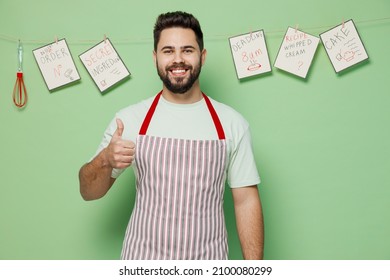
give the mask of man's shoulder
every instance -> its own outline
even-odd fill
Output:
[[[249,125],[248,124],[246,120],[242,115],[242,114],[232,107],[224,103],[218,101],[210,97],[209,98],[213,105],[218,115],[221,120],[221,122],[226,122],[240,124],[245,126]]]
[[[117,113],[118,116],[140,114],[145,114],[148,109],[149,109],[151,104],[152,104],[154,97],[154,96],[147,98],[137,102],[129,105],[125,107],[120,109]]]

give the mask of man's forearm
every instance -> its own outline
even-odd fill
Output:
[[[104,148],[91,162],[84,164],[81,168],[79,172],[80,192],[82,197],[86,200],[92,200],[100,198],[104,196],[110,188],[115,180],[116,179],[111,178],[112,167],[108,163],[104,154],[106,151]]]
[[[260,200],[256,186],[253,186],[235,190],[234,191],[233,195],[235,203],[235,209],[237,229],[244,259],[249,260],[256,260],[263,259],[264,243],[264,230],[262,209]]]

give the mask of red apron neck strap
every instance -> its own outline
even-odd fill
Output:
[[[219,118],[214,108],[211,103],[210,99],[202,92],[202,94],[206,103],[212,118],[218,134],[219,140],[223,140],[225,139],[225,135],[224,130],[221,123]]]
[[[156,96],[144,120],[139,132],[139,135],[146,135],[146,133],[153,115],[157,106],[159,100],[162,94],[162,91],[160,91]]]
[[[220,140],[224,140],[225,136],[223,128],[219,118],[214,108],[211,103],[210,99],[202,92],[203,97],[205,101],[212,118],[217,131],[218,136]],[[162,94],[161,90],[156,96],[153,101],[150,108],[149,109],[143,122],[139,132],[139,135],[146,135],[148,128],[156,108],[160,98]]]

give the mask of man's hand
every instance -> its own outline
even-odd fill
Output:
[[[108,162],[112,168],[122,169],[127,167],[131,165],[134,159],[135,151],[135,143],[131,141],[122,139],[123,129],[124,131],[124,125],[121,119],[116,119],[117,127],[116,131],[115,131],[111,140],[106,150],[106,158]]]

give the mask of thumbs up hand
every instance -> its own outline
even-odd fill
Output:
[[[123,133],[124,127],[124,125],[121,119],[117,118],[116,120],[117,128],[113,135],[113,137],[117,137],[121,138]]]
[[[107,160],[112,168],[116,168],[121,169],[125,168],[131,165],[134,159],[135,151],[135,143],[131,141],[122,139],[123,129],[124,131],[124,125],[121,119],[116,119],[117,127],[116,131],[115,131],[109,144],[106,149]]]

